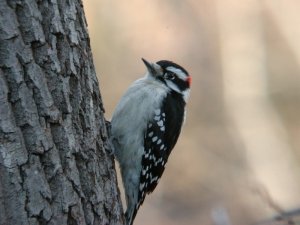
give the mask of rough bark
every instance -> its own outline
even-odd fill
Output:
[[[113,159],[106,152],[109,147],[102,103],[92,58],[83,7],[80,0],[0,0],[0,7],[0,224],[6,225],[51,224],[123,224],[122,208],[118,191]]]

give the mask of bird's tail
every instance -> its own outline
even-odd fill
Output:
[[[126,225],[132,225],[136,215],[138,209],[137,209],[135,206],[133,210],[127,210],[125,214],[126,221]]]
[[[127,203],[128,203],[125,215],[126,221],[126,225],[132,225],[139,209],[140,207],[143,203],[145,198],[146,192],[139,192],[138,195],[131,195],[134,197],[132,198],[127,198]],[[126,196],[128,197],[128,195]]]

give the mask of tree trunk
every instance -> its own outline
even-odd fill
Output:
[[[0,0],[0,7],[0,191],[0,225],[51,224],[55,225],[74,224],[124,224],[122,208],[118,190],[113,158],[106,153],[109,148],[107,131],[105,126],[104,111],[94,68],[85,18],[82,4],[80,0],[41,1],[35,0]]]

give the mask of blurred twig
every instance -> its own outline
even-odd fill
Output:
[[[254,193],[260,197],[264,203],[265,203],[272,209],[279,214],[285,213],[284,212],[284,211],[280,206],[272,197],[269,192],[264,185],[261,184],[260,186],[257,186],[253,189]]]
[[[288,225],[295,225],[300,224],[300,220],[297,222],[295,219],[295,217],[299,217],[300,215],[300,208],[296,208],[298,209],[294,209],[287,211],[283,212],[274,216],[270,218],[259,222],[254,224],[255,225],[264,225],[277,223],[278,225],[279,221],[281,224],[281,222]]]
[[[287,211],[283,210],[280,206],[271,196],[267,189],[262,185],[260,187],[256,187],[254,190],[257,195],[272,209],[276,211],[276,215],[268,219],[259,222],[254,224],[255,225],[265,225],[270,224],[274,225],[279,223],[282,224],[293,225],[300,224],[300,223],[296,223],[294,219],[295,217],[300,216],[300,208],[294,209]]]

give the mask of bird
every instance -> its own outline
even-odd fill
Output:
[[[146,195],[154,191],[163,173],[170,154],[176,144],[186,117],[186,106],[190,93],[191,77],[187,71],[181,66],[169,60],[162,60],[152,63],[142,58],[147,70],[145,75],[132,84],[121,98],[113,113],[111,121],[111,141],[115,157],[119,165],[124,188],[127,208],[125,213],[126,225],[132,225],[138,210],[143,203]]]

